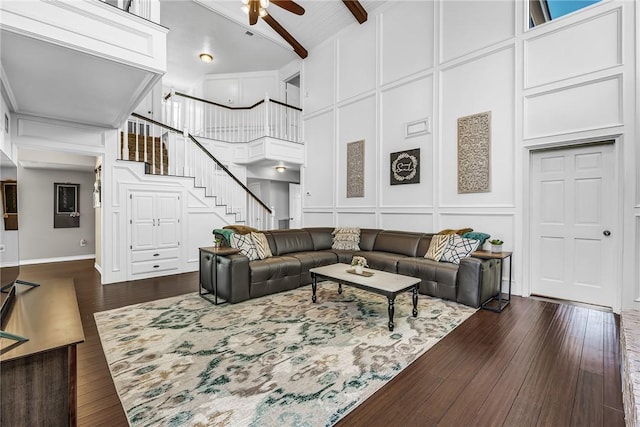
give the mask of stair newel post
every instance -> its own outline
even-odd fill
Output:
[[[183,162],[182,169],[183,167],[183,176],[188,176],[190,173],[190,169],[188,166],[190,161],[189,150],[189,145],[192,145],[186,143],[188,137],[188,133],[186,128],[184,128],[183,131],[183,149],[184,153]]]
[[[264,136],[270,136],[269,133],[269,115],[270,109],[268,92],[265,96],[265,103],[264,101],[265,109],[265,121],[264,126],[265,124],[264,131]]]

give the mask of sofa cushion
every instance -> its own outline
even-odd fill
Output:
[[[272,245],[272,251],[274,255],[285,255],[291,253],[313,251],[314,249],[313,242],[311,236],[307,231],[299,229],[292,229],[290,230],[274,230],[270,232],[270,234],[273,240],[275,248]]]
[[[424,257],[426,253],[430,246],[432,237],[435,235],[430,233],[422,236],[419,241],[416,256],[419,257]]]
[[[336,263],[338,259],[336,253],[329,251],[314,251],[310,252],[293,253],[289,255],[299,260],[301,265],[300,270],[300,284],[303,285],[308,284],[312,282],[311,275],[309,271],[311,268],[334,264]]]
[[[355,252],[350,250],[340,250],[332,249],[331,252],[333,252],[337,257],[337,262],[340,263],[350,264],[353,256]]]
[[[441,257],[441,261],[448,262],[455,264],[459,264],[461,259],[468,257],[470,254],[478,248],[479,241],[471,239],[465,239],[456,234],[454,234],[449,236],[449,241]]]
[[[359,246],[361,251],[371,251],[373,250],[376,238],[379,232],[383,231],[379,229],[360,229],[360,239]]]
[[[359,246],[360,236],[360,228],[336,228],[333,232],[333,240],[332,249],[343,250],[360,250]]]
[[[422,233],[399,232],[391,231],[382,231],[377,234],[373,250],[376,251],[394,253],[409,256],[416,256],[419,241],[422,236]]]
[[[361,256],[366,258],[369,268],[395,273],[397,272],[397,264],[399,259],[406,258],[406,255],[377,251],[362,251],[352,254],[355,256]]]
[[[250,274],[250,282],[253,284],[259,282],[265,282],[268,280],[278,279],[288,276],[295,276],[297,281],[300,278],[301,265],[299,260],[293,257],[285,256],[275,256],[261,260],[257,260],[249,262]]]

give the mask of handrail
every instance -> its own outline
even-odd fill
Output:
[[[200,98],[179,92],[170,92],[164,97],[165,101],[169,99],[173,94],[197,101],[224,108],[231,110],[248,110],[252,109],[261,104],[266,100],[262,99],[250,106],[236,107],[232,107],[212,101]],[[302,112],[303,110],[301,108],[284,103],[273,99],[269,99],[269,101],[279,105],[297,110]]]
[[[238,184],[263,207],[271,214],[272,210],[267,206],[250,190],[231,172],[221,163],[203,146],[200,143],[195,137],[188,133],[186,134],[192,142],[197,146],[209,157],[222,169]]]
[[[227,175],[243,188],[245,192],[249,195],[271,214],[274,212],[267,206],[248,188],[230,171],[197,140],[191,134],[187,132],[187,135],[192,142],[197,146],[223,170],[227,173]],[[153,124],[177,133],[182,134],[183,132],[165,124],[143,116],[132,111],[131,116],[147,121]]]

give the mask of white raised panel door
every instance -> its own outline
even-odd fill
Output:
[[[156,244],[155,239],[155,216],[154,201],[155,199],[153,194],[141,194],[133,193],[131,197],[131,205],[132,209],[131,216],[132,243],[131,250],[138,250],[154,249]]]
[[[162,248],[175,247],[179,245],[179,221],[180,203],[178,194],[157,194],[156,197],[156,239],[157,248]]]
[[[611,307],[615,300],[614,270],[616,233],[612,228],[616,214],[615,203],[617,191],[614,176],[615,160],[613,143],[585,147],[546,151],[534,153],[532,157],[532,185],[531,286],[532,294]]]
[[[300,185],[289,183],[289,209],[290,219],[289,228],[296,229],[301,227],[301,219],[302,215],[301,212],[302,208],[301,193]]]

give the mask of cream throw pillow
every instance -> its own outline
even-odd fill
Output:
[[[259,259],[264,259],[273,256],[267,239],[264,233],[251,232],[251,237],[253,240],[257,253]]]
[[[449,241],[450,235],[446,234],[437,234],[432,237],[431,242],[429,248],[424,257],[424,258],[428,259],[439,262]]]
[[[333,232],[334,237],[333,240],[332,249],[341,250],[360,250],[359,246],[360,236],[360,228],[336,228]]]

